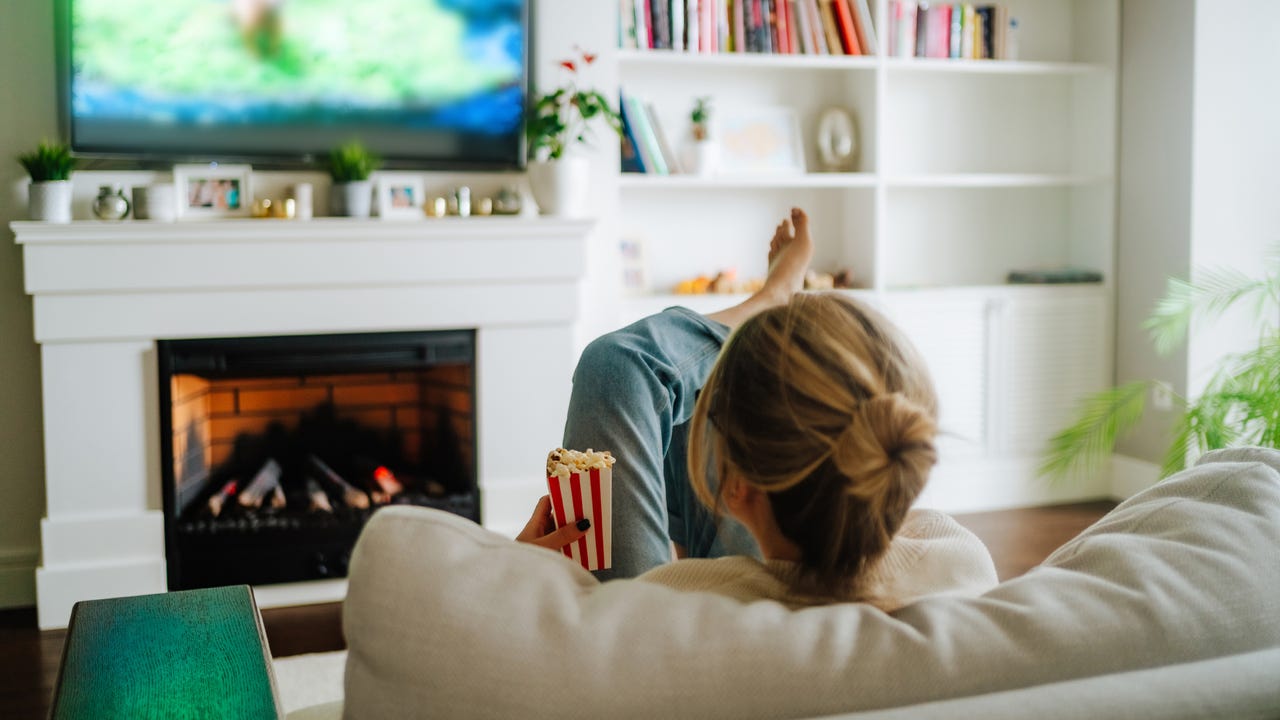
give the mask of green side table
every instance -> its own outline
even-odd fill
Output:
[[[252,591],[247,585],[80,602],[74,605],[50,714],[53,719],[161,718],[246,719],[282,717],[267,643]]]

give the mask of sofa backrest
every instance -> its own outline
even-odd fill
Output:
[[[603,583],[557,553],[512,542],[452,515],[423,509],[393,508],[377,512],[355,548],[343,620],[350,649],[344,681],[348,718],[464,717],[798,717],[897,706],[1280,647],[1280,452],[1247,448],[1210,454],[1194,467],[1126,501],[1032,571],[977,598],[930,597],[890,614],[856,603],[790,611],[772,601],[744,604],[706,593],[683,593],[635,580]]]

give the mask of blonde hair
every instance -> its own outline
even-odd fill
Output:
[[[845,599],[870,599],[871,590],[861,583],[863,572],[886,551],[935,463],[937,397],[926,369],[912,346],[879,314],[843,295],[800,293],[787,304],[753,316],[730,336],[699,397],[690,423],[689,473],[695,493],[708,508],[720,511],[719,490],[713,491],[707,475],[713,470],[720,479],[730,472],[767,494],[781,533],[801,549],[800,574],[794,580],[794,591]]]

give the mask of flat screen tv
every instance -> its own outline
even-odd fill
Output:
[[[80,155],[162,160],[235,159],[292,164],[310,160],[345,142],[356,138],[396,166],[501,168],[519,166],[523,160],[522,117],[528,83],[529,0],[61,0],[59,11],[64,120],[73,150]]]

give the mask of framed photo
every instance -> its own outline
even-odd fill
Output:
[[[233,165],[209,164],[205,165],[175,165],[173,170],[177,206],[176,210],[178,219],[202,219],[228,217],[250,217],[252,202],[252,169],[250,165]]]
[[[622,280],[624,294],[630,296],[646,295],[651,290],[645,246],[645,242],[643,238],[632,236],[624,236],[619,244],[621,262]]]
[[[721,146],[720,173],[787,174],[800,174],[805,172],[805,159],[798,117],[795,111],[788,107],[726,108],[716,115],[715,135]]]
[[[378,215],[384,219],[422,219],[425,190],[425,184],[422,178],[407,176],[379,176],[376,182],[376,203]]]

